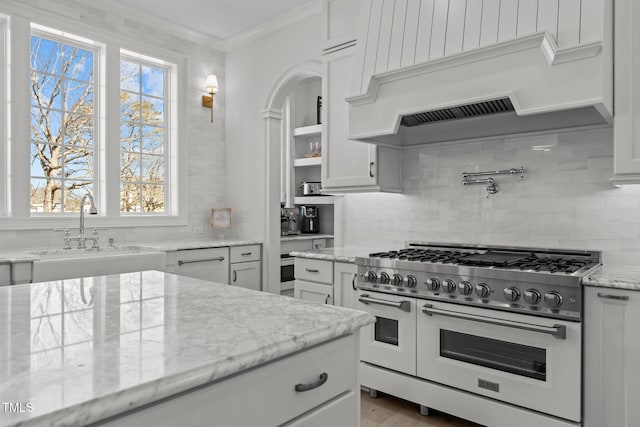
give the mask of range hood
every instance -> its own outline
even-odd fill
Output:
[[[538,14],[529,15],[527,9],[504,10],[510,2],[495,2],[495,16],[492,22],[491,2],[459,2],[452,0],[389,2],[378,0],[363,0],[351,95],[346,99],[349,104],[349,138],[389,146],[402,146],[594,125],[604,125],[611,122],[613,114],[613,69],[611,35],[611,6],[607,0],[589,2],[596,10],[543,9],[545,2],[537,2]],[[575,23],[589,22],[591,26],[580,26]],[[487,30],[493,24],[495,31]]]

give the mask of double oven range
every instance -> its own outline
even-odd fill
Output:
[[[398,396],[420,404],[423,410],[432,407],[482,424],[494,426],[577,426],[581,424],[582,376],[582,278],[600,264],[601,254],[595,251],[563,250],[494,246],[411,243],[406,249],[375,253],[356,259],[357,269],[358,308],[376,316],[377,322],[361,332],[361,379],[363,386]]]

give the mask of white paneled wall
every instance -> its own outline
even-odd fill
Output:
[[[613,149],[611,128],[565,133],[429,146],[406,150],[403,156],[403,195],[348,195],[344,197],[343,217],[344,244],[371,247],[403,246],[405,241],[413,239],[440,242],[474,243],[604,250],[605,262],[640,265],[640,186],[614,187],[608,182],[613,173]],[[483,185],[462,186],[461,172],[505,169],[524,166],[527,172],[523,183],[510,176],[495,177],[501,191],[487,199]],[[551,151],[541,150],[544,145]]]
[[[548,31],[556,41],[560,49],[603,39],[605,0],[365,0],[364,15],[358,35],[359,42],[365,44],[365,59],[363,69],[358,71],[353,88],[356,94],[365,92],[372,75],[436,59],[543,31]]]

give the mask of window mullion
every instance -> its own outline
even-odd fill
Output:
[[[101,64],[104,85],[100,86],[103,102],[102,108],[105,113],[100,117],[102,133],[100,140],[103,141],[101,155],[103,170],[101,181],[105,190],[102,194],[102,208],[108,217],[120,217],[120,130],[120,46],[111,44],[106,46],[104,57]]]

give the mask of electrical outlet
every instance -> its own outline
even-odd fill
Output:
[[[248,223],[248,211],[246,210],[241,210],[239,213],[239,222],[242,223]]]
[[[192,233],[197,234],[202,234],[204,233],[204,229],[203,226],[193,226],[192,229]]]

